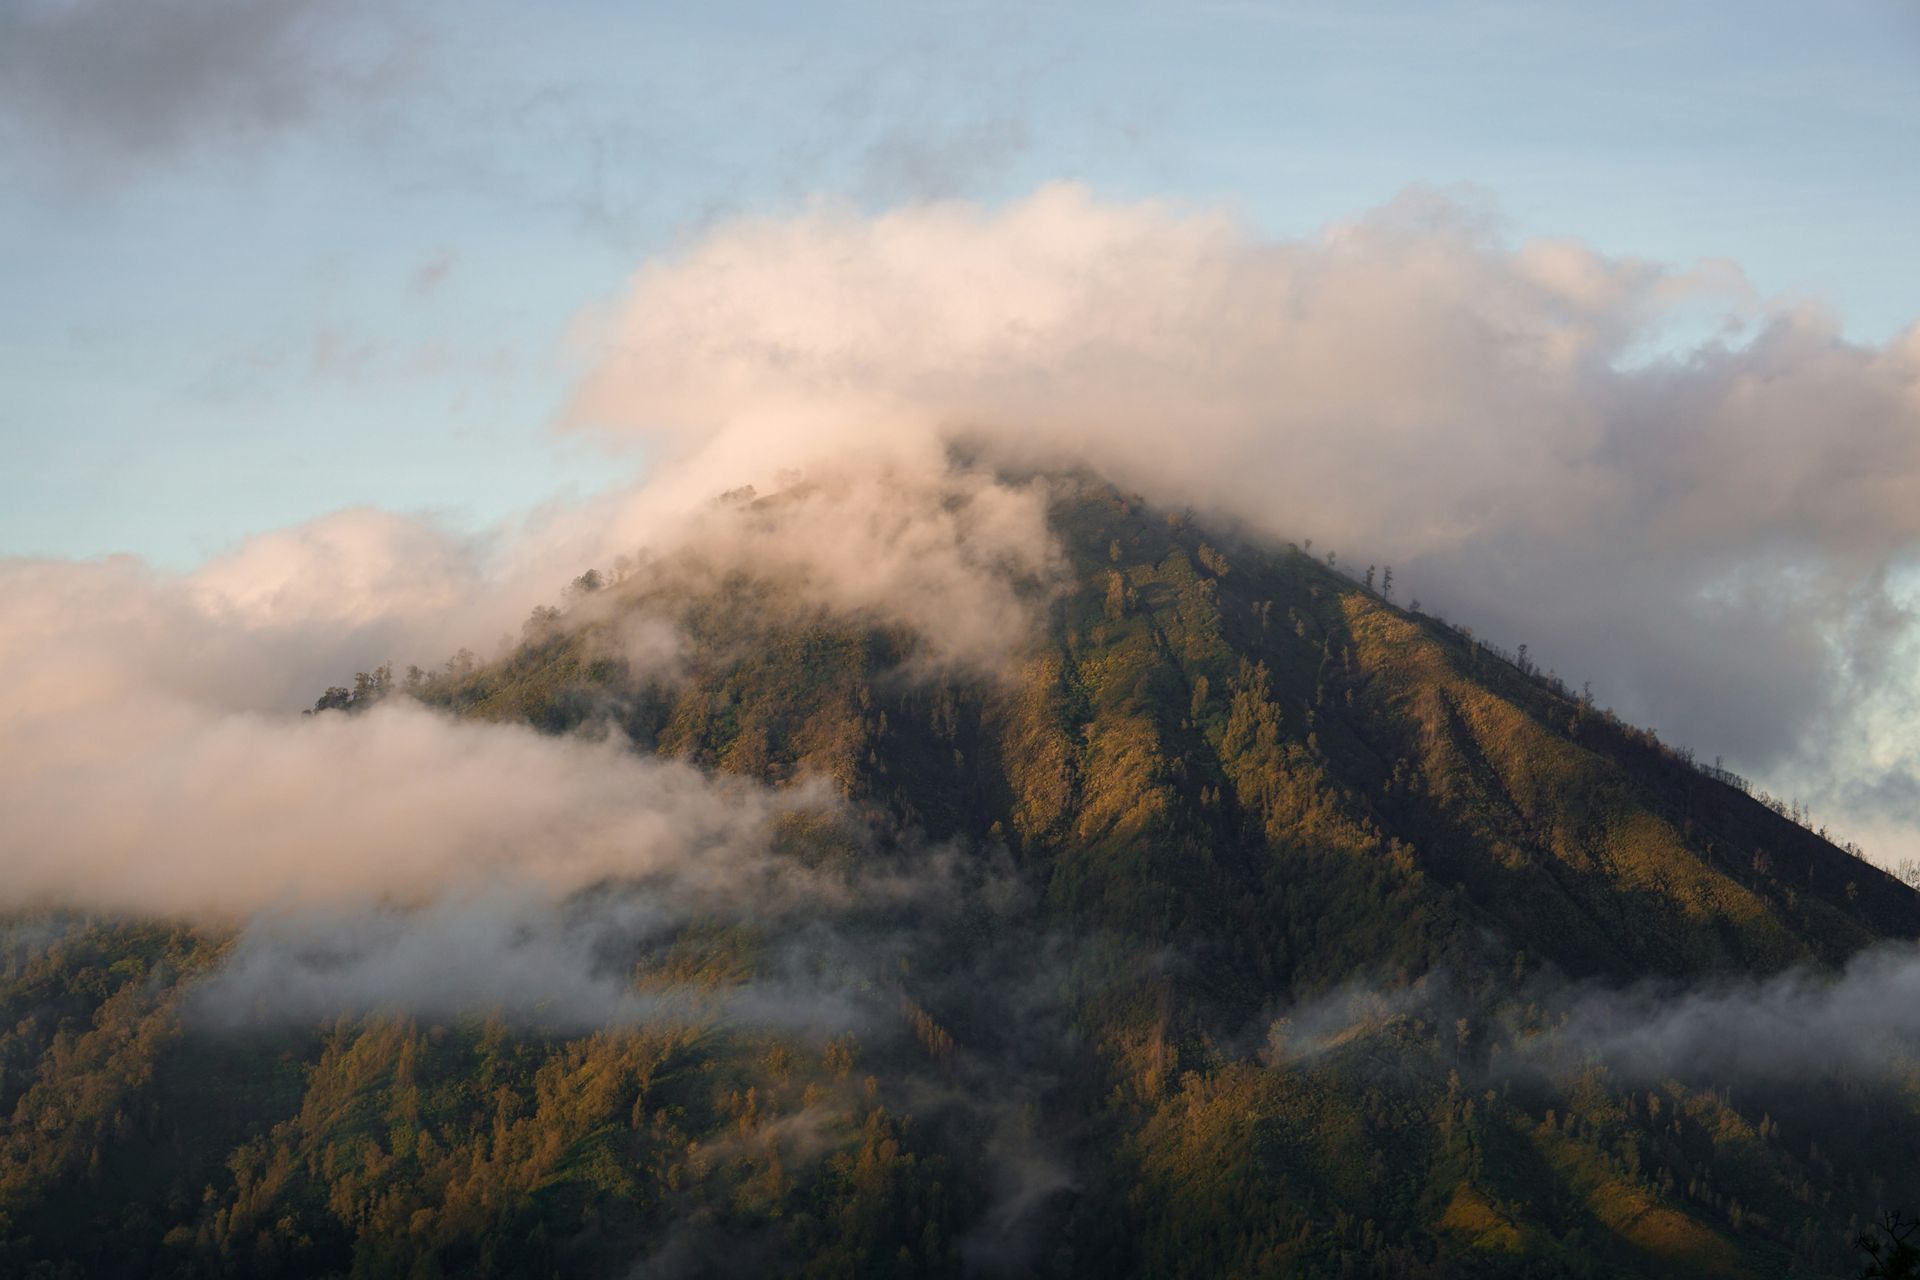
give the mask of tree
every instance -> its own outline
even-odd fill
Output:
[[[386,697],[393,687],[391,664],[383,664],[370,672],[365,671],[356,673],[352,689],[337,686],[329,687],[316,702],[309,715],[332,710],[351,712],[366,710]]]
[[[1382,595],[1386,600],[1391,601],[1393,586],[1393,573],[1391,565],[1384,566],[1382,578]]]
[[[561,611],[555,606],[534,606],[522,629],[522,639],[528,641],[538,641],[551,635],[558,625],[561,617]]]
[[[1365,571],[1364,580],[1365,589],[1371,593],[1374,589],[1376,567],[1370,564]]]
[[[308,715],[331,710],[345,710],[350,707],[352,700],[352,693],[344,687],[332,686],[325,690]]]
[[[354,678],[355,682],[351,700],[354,709],[364,709],[381,700],[392,690],[392,669],[390,663],[381,665],[370,672],[358,672]]]
[[[1920,1220],[1892,1210],[1886,1212],[1872,1230],[1856,1238],[1855,1244],[1869,1255],[1869,1260],[1860,1273],[1862,1280],[1920,1280],[1920,1244],[1916,1244],[1916,1236],[1920,1236]]]

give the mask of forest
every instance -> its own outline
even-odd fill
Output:
[[[392,1005],[280,1017],[222,996],[259,941],[215,922],[35,909],[0,924],[0,1270],[11,1276],[1778,1276],[1902,1275],[1906,1212],[1920,1209],[1920,1044],[1898,994],[1919,989],[1920,893],[1826,836],[1802,810],[1619,719],[1561,677],[1397,599],[1391,573],[1350,575],[1324,550],[1263,542],[1082,476],[1054,477],[1049,522],[1065,551],[1064,584],[1015,583],[1045,621],[1008,673],[929,661],[924,637],[884,616],[820,606],[775,576],[653,563],[588,568],[496,658],[463,651],[437,670],[377,668],[318,694],[313,720],[376,716],[395,705],[598,741],[794,799],[773,817],[760,893],[631,879],[571,891],[553,926],[621,1000],[610,1017],[553,1004],[491,1009]],[[649,667],[621,638],[642,617],[678,637],[673,668]],[[354,959],[294,947],[295,972],[325,976]],[[777,516],[780,494],[737,499]]]

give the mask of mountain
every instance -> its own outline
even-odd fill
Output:
[[[667,920],[645,913],[650,881],[594,884],[562,904],[568,930],[653,1013],[606,1023],[398,1005],[306,1020],[209,1017],[220,973],[258,944],[232,927],[40,912],[7,925],[0,999],[0,1259],[9,1275],[1695,1275],[1844,1275],[1859,1271],[1858,1235],[1889,1209],[1920,1208],[1920,1068],[1888,1002],[1914,990],[1920,896],[1721,771],[1702,767],[1536,669],[1303,550],[1260,543],[1082,477],[1052,477],[1050,523],[1063,551],[1059,573],[1013,583],[1037,623],[1009,667],[959,663],[882,611],[824,607],[790,581],[748,571],[590,573],[498,660],[328,692],[317,715],[371,715],[404,696],[451,716],[601,738],[796,802],[773,821],[770,889],[677,882]],[[671,661],[649,664],[628,641],[635,618],[671,629]],[[772,520],[791,496],[735,498]]]

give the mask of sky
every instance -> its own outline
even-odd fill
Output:
[[[209,0],[5,0],[0,18],[0,552],[77,557],[130,550],[182,570],[254,533],[357,503],[435,512],[477,528],[563,492],[593,492],[634,465],[547,430],[578,371],[567,340],[578,314],[617,295],[635,267],[733,214],[793,212],[828,199],[875,211],[937,196],[1008,202],[1051,180],[1079,180],[1106,199],[1160,197],[1231,209],[1272,235],[1301,234],[1423,183],[1485,203],[1515,235],[1552,234],[1671,264],[1729,257],[1765,292],[1818,300],[1860,338],[1884,339],[1912,319],[1920,256],[1909,226],[1920,206],[1920,15],[1906,4],[1469,5],[511,5]]]
[[[1280,475],[1266,441],[1294,389],[1330,369],[1354,386],[1399,388],[1411,410],[1321,384],[1287,428],[1316,461],[1272,534],[1310,532],[1402,571],[1504,644],[1520,643],[1663,734],[1815,802],[1873,848],[1920,852],[1914,568],[1920,300],[1920,11],[1908,4],[632,5],[377,4],[358,0],[0,0],[0,553],[65,606],[110,589],[172,619],[188,596],[271,613],[283,672],[246,705],[275,706],[399,634],[454,648],[459,627],[414,616],[490,578],[467,561],[462,536],[518,547],[510,577],[555,573],[587,542],[553,530],[602,520],[596,551],[641,527],[619,497],[692,449],[739,458],[894,446],[858,423],[938,413],[1032,424],[1132,473],[1194,403],[1212,413],[1173,488],[1258,523],[1262,495],[1217,480]],[[1088,414],[1116,415],[1100,383],[1151,367],[1134,402],[1161,415],[1083,437]],[[286,574],[359,557],[349,603],[314,601]],[[1010,349],[956,304],[984,279],[990,320],[1016,314],[1037,338]],[[168,641],[168,670],[237,648],[231,629]],[[1401,492],[1345,447],[1358,438],[1431,483]],[[290,617],[332,628],[291,657]],[[1088,307],[1083,281],[1108,269],[1125,274]],[[858,317],[884,301],[894,331],[875,334]],[[782,355],[754,365],[729,342]]]

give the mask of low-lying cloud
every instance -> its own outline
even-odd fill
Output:
[[[1760,982],[1738,981],[1679,990],[1649,987],[1623,991],[1589,991],[1571,1003],[1564,1022],[1547,1040],[1557,1052],[1590,1054],[1638,1076],[1655,1078],[1681,1072],[1717,1073],[1729,1078],[1788,1077],[1831,1074],[1869,1076],[1909,1069],[1920,1062],[1920,953],[1911,944],[1887,944],[1858,954],[1838,976],[1795,970]]]
[[[869,1026],[878,1006],[851,981],[833,982],[777,969],[726,985],[636,982],[636,956],[670,941],[699,903],[683,894],[687,886],[670,877],[649,886],[608,886],[593,894],[558,900],[498,889],[439,899],[414,909],[272,912],[252,918],[218,968],[194,987],[185,1013],[198,1024],[211,1026],[312,1025],[344,1016],[390,1014],[439,1019],[497,1015],[519,1026],[564,1033],[653,1022],[685,1023],[719,1019],[761,1027],[826,1034]],[[737,891],[754,869],[735,867],[729,894],[703,897],[703,906],[733,920],[765,898],[755,890]]]
[[[633,752],[618,736],[551,738],[524,726],[455,719],[398,697],[359,715],[297,713],[323,688],[386,658],[450,652],[463,629],[494,622],[483,599],[501,587],[473,548],[412,519],[354,511],[260,539],[188,576],[161,574],[133,560],[0,563],[0,587],[10,604],[0,623],[0,663],[9,671],[10,695],[0,710],[1,907],[52,906],[234,920],[260,910],[421,903],[482,890],[524,890],[552,899],[602,879],[661,876],[734,894],[742,876],[764,876],[772,827],[792,810],[831,803],[824,790],[803,785],[779,792]]]
[[[114,911],[236,915],[280,903],[421,902],[478,882],[531,885],[562,893],[605,878],[647,876],[670,870],[683,879],[699,877],[717,894],[768,870],[761,864],[773,817],[822,793],[775,793],[738,780],[711,777],[686,764],[638,756],[621,742],[545,737],[525,727],[455,720],[397,698],[360,716],[326,715],[290,722],[245,714],[178,723],[141,745],[126,743],[8,768],[0,795],[9,817],[7,899],[32,905],[74,902]]]
[[[1858,953],[1838,974],[1798,967],[1767,977],[1734,976],[1618,987],[1538,976],[1523,988],[1500,991],[1494,1004],[1439,972],[1404,987],[1384,989],[1358,980],[1296,1007],[1270,1025],[1260,1057],[1271,1066],[1309,1065],[1396,1018],[1415,1018],[1443,1028],[1458,1019],[1478,1058],[1482,1041],[1492,1037],[1495,1070],[1526,1066],[1573,1072],[1594,1061],[1628,1078],[1647,1080],[1779,1081],[1821,1077],[1894,1078],[1920,1065],[1920,949],[1911,943],[1884,943]]]

